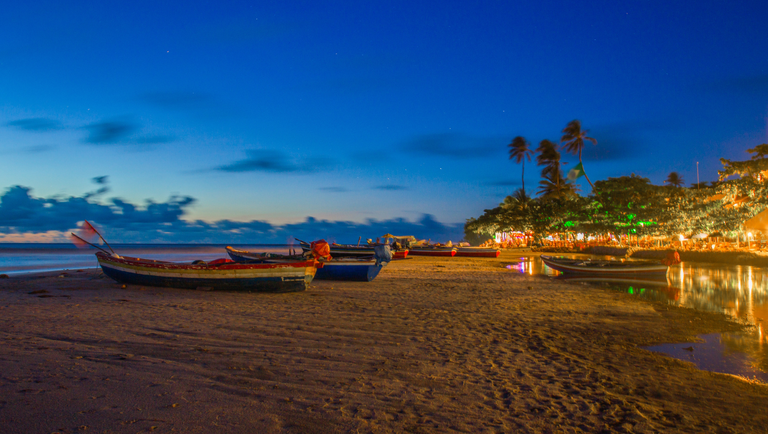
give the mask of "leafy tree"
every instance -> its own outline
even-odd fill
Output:
[[[718,172],[720,182],[733,175],[746,176],[759,176],[768,169],[768,144],[762,144],[746,151],[753,154],[750,160],[744,161],[734,161],[722,158],[720,160],[723,165],[723,169]]]
[[[525,160],[531,161],[531,156],[533,151],[530,147],[530,143],[524,138],[520,136],[516,136],[508,146],[509,148],[509,159],[514,161],[519,164],[522,163],[522,188],[525,189],[524,182],[524,172]]]
[[[633,174],[629,177],[609,178],[604,181],[596,181],[592,196],[594,201],[590,208],[590,233],[621,232],[640,235],[651,235],[658,231],[659,220],[663,218],[663,213],[666,206],[666,199],[662,187],[652,185],[648,179]]]
[[[572,120],[562,131],[563,135],[561,141],[566,152],[573,154],[577,154],[583,169],[582,154],[585,141],[589,141],[596,145],[598,140],[587,136],[588,130],[582,130],[580,120]],[[594,186],[584,171],[584,176],[592,188],[594,188]]]

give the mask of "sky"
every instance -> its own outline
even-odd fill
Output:
[[[299,231],[304,237],[351,241],[379,236],[381,231],[435,239],[460,239],[465,219],[479,216],[521,187],[521,166],[509,160],[507,144],[516,136],[524,136],[535,148],[543,138],[558,142],[567,123],[578,118],[598,145],[586,144],[582,164],[591,181],[636,174],[660,185],[675,170],[688,184],[716,180],[721,158],[748,160],[747,149],[768,141],[768,38],[764,26],[768,1],[592,1],[250,2],[189,0],[182,2],[9,2],[0,19],[0,242],[60,241],[84,219],[106,228],[110,239],[141,242],[281,242]],[[525,187],[535,196],[541,174],[534,161],[525,164]],[[578,157],[564,154],[565,168],[572,167]],[[580,177],[581,194],[589,194],[590,186]]]

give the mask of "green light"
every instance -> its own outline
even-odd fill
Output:
[[[634,290],[632,286],[630,286],[628,290],[629,295],[630,294],[634,294]]]

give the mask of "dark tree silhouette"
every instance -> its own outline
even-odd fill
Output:
[[[539,188],[538,193],[545,199],[569,199],[577,196],[577,186],[563,177],[558,178],[558,174],[551,172],[543,176],[543,178],[539,183]]]
[[[525,190],[524,177],[524,166],[525,160],[531,161],[531,156],[533,152],[530,148],[530,143],[526,139],[521,136],[516,136],[508,146],[509,148],[509,159],[514,161],[519,164],[522,163],[522,185],[523,191]]]
[[[683,186],[685,181],[684,180],[678,173],[673,171],[668,176],[665,182],[671,186],[678,187],[678,188]]]
[[[587,136],[588,130],[582,130],[580,120],[572,120],[562,131],[563,135],[561,139],[561,142],[565,151],[572,154],[577,154],[583,170],[582,151],[584,147],[584,142],[589,141],[596,145],[598,140]],[[594,190],[594,186],[584,171],[584,176],[590,185]]]
[[[538,154],[536,158],[537,165],[545,167],[542,170],[542,178],[552,173],[556,174],[556,178],[562,177],[560,163],[560,154],[555,143],[545,139],[541,141],[537,149]]]

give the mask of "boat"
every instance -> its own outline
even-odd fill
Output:
[[[457,248],[453,247],[443,247],[431,246],[415,247],[413,246],[409,248],[409,254],[415,256],[435,256],[452,257],[457,254]]]
[[[669,266],[663,263],[648,261],[625,261],[603,260],[557,258],[546,255],[541,255],[540,257],[543,263],[548,267],[566,274],[579,274],[590,275],[613,276],[649,275],[656,274],[664,275],[667,273]]]
[[[494,258],[499,257],[501,253],[500,249],[489,248],[475,247],[458,247],[457,252],[455,256],[460,257],[485,257]]]
[[[290,292],[306,290],[316,273],[317,268],[323,267],[323,263],[311,258],[300,260],[277,260],[273,262],[237,262],[227,259],[220,259],[208,262],[200,261],[189,263],[178,263],[122,256],[100,251],[95,254],[99,264],[106,275],[119,282],[138,285],[199,289],[224,290],[235,290],[253,292]]]
[[[330,253],[332,257],[366,257],[375,256],[375,252],[374,250],[377,245],[386,245],[384,244],[375,244],[355,245],[331,243],[330,246]],[[405,259],[409,253],[409,249],[392,250],[392,259]],[[298,240],[303,251],[308,252],[312,250],[311,245],[309,242]]]
[[[370,282],[377,276],[382,268],[388,263],[389,259],[380,256],[363,257],[347,257],[333,258],[329,261],[323,262],[323,266],[316,271],[315,279],[324,280],[363,281]],[[241,250],[227,246],[226,250],[228,254],[233,260],[242,262],[255,261],[267,262],[291,260],[300,260],[305,256],[301,255],[282,255],[270,253],[259,253]]]

